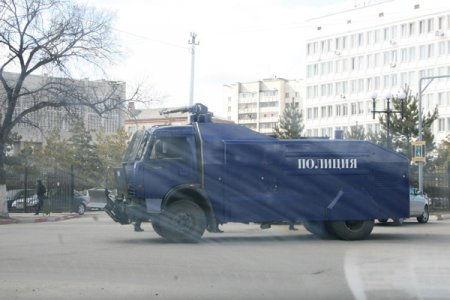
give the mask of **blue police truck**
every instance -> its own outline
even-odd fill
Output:
[[[408,158],[368,141],[309,139],[283,140],[261,134],[236,124],[213,123],[206,107],[200,104],[191,107],[165,112],[191,112],[190,124],[185,126],[159,126],[137,131],[131,139],[121,167],[114,169],[118,193],[114,196],[106,190],[107,198],[106,212],[117,222],[124,224],[135,222],[151,222],[155,232],[164,238],[175,241],[198,241],[205,231],[220,232],[219,225],[230,222],[255,223],[267,228],[272,224],[303,224],[307,230],[322,237],[328,236],[346,240],[359,240],[369,236],[373,228],[375,219],[396,219],[409,217],[409,199]]]

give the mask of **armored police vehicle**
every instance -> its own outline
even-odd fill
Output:
[[[218,225],[230,222],[257,223],[266,228],[273,224],[303,224],[307,230],[320,236],[330,236],[346,240],[355,240],[367,238],[373,229],[375,219],[396,219],[409,217],[409,199],[408,158],[367,141],[332,140],[316,139],[281,140],[258,133],[240,125],[213,123],[206,107],[200,104],[173,111],[192,112],[190,124],[185,126],[158,126],[136,132],[132,138],[121,167],[115,169],[118,193],[115,197],[107,192],[106,212],[116,221],[122,224],[150,221],[157,234],[164,238],[175,241],[198,241],[205,231],[220,232]]]

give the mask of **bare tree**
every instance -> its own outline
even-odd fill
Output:
[[[32,114],[49,107],[62,108],[71,113],[81,106],[94,110],[99,115],[124,107],[125,97],[118,97],[117,89],[119,85],[112,83],[108,89],[99,90],[94,86],[90,87],[83,86],[83,81],[75,80],[72,75],[74,68],[89,67],[102,71],[102,66],[112,61],[117,53],[118,46],[111,31],[113,15],[77,3],[70,0],[0,0],[0,216],[7,216],[5,196],[6,192],[5,155],[6,142],[14,127],[20,123],[38,126],[33,121]],[[31,77],[35,74],[47,73],[52,76],[45,77],[38,83],[31,84]]]

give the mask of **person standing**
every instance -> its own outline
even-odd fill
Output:
[[[36,188],[38,200],[38,204],[36,210],[35,215],[38,215],[40,211],[43,207],[45,194],[46,192],[46,188],[40,179],[38,179],[37,182],[37,186]]]

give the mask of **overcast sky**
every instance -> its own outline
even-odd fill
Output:
[[[194,102],[202,102],[218,115],[224,114],[221,106],[223,85],[239,82],[253,81],[275,76],[289,79],[304,78],[305,21],[313,16],[325,14],[330,5],[339,2],[353,3],[353,1],[311,0],[223,0],[193,0],[87,0],[88,4],[113,11],[118,16],[114,27],[127,54],[110,72],[113,79],[125,81],[130,89],[138,82],[144,82],[157,95],[165,95],[165,101],[158,106],[187,106],[189,99],[190,69],[191,57],[188,42],[191,32],[196,32],[200,45],[196,47]]]

